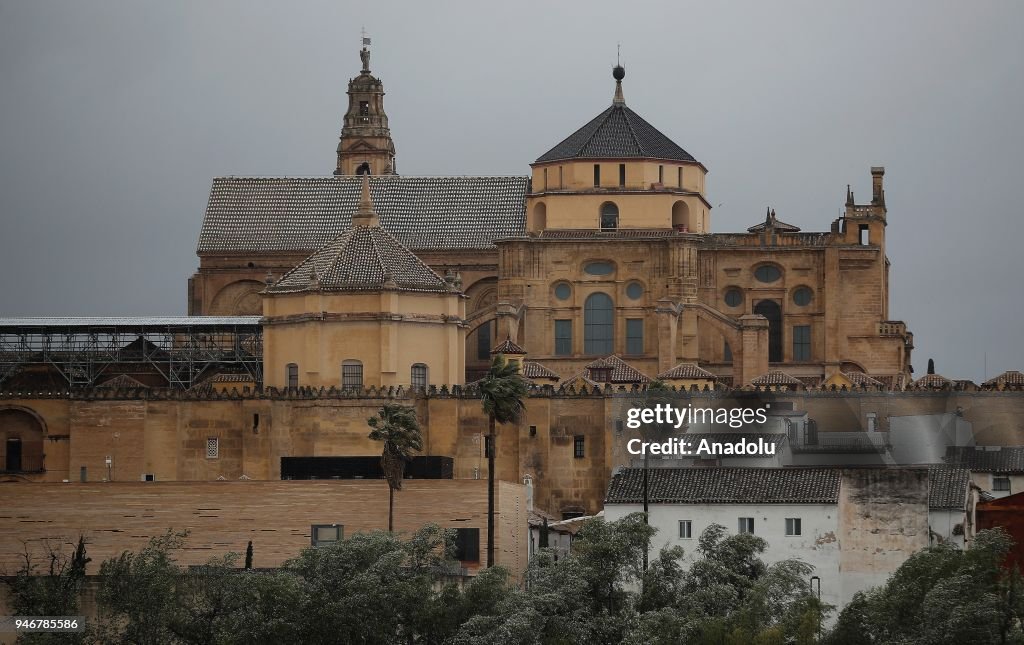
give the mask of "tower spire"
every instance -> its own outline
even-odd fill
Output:
[[[369,174],[363,174],[362,178],[360,204],[352,217],[352,226],[376,227],[379,226],[379,219],[372,202],[369,184]]]
[[[613,77],[616,82],[616,87],[613,99],[613,105],[624,105],[625,103],[622,87],[622,81],[625,75],[625,68],[621,64],[621,45],[617,43],[617,60],[616,64],[613,68]]]
[[[367,173],[374,175],[396,175],[395,150],[383,104],[384,91],[382,82],[370,73],[370,48],[371,40],[364,29],[361,33],[361,48],[359,52],[362,65],[360,74],[348,82],[348,108],[345,115],[337,149],[335,176]]]

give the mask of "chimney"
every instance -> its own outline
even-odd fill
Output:
[[[871,170],[873,190],[872,203],[874,205],[885,205],[883,182],[883,178],[885,171],[884,167],[872,167]]]

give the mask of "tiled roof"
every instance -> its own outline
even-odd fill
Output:
[[[648,468],[648,500],[653,503],[699,504],[704,503],[805,503],[836,504],[839,496],[841,473],[840,469],[812,468]],[[626,468],[612,478],[605,503],[642,503],[643,469]]]
[[[752,379],[751,384],[757,386],[799,385],[803,385],[802,381],[780,370],[771,370],[767,373]]]
[[[303,261],[267,290],[272,293],[285,293],[309,290],[341,291],[376,290],[391,288],[413,291],[448,292],[453,288],[381,227],[356,225]]]
[[[884,383],[861,372],[841,372],[841,375],[848,380],[855,386],[859,387],[863,386],[870,387],[882,387]]]
[[[902,374],[888,375],[877,375],[875,378],[887,389],[897,391],[902,390],[906,381],[905,375],[901,373]]]
[[[541,364],[533,361],[523,361],[521,369],[522,376],[531,379],[545,379],[556,380],[560,379],[559,375]]]
[[[596,369],[608,368],[612,369],[610,382],[614,384],[623,383],[646,383],[651,379],[624,361],[618,355],[611,355],[606,357],[595,360],[588,364],[584,368],[588,378],[592,380],[591,370]]]
[[[952,381],[938,374],[926,374],[926,375],[918,379],[911,384],[911,387],[918,388],[929,388],[940,389],[944,387],[949,387],[952,385]]]
[[[162,316],[158,317],[43,317],[21,318],[0,318],[0,327],[55,327],[59,328],[82,327],[112,327],[116,326],[135,327],[205,326],[260,325],[261,316]]]
[[[691,379],[695,380],[704,379],[715,380],[716,376],[693,363],[680,363],[674,367],[658,375],[657,379]]]
[[[578,130],[537,159],[538,163],[572,159],[615,158],[643,158],[695,162],[693,157],[623,103],[615,103]]]
[[[1003,373],[998,376],[988,380],[983,384],[986,386],[995,386],[999,385],[1012,386],[1024,386],[1024,374],[1016,370],[1011,370]]]
[[[577,373],[565,379],[560,385],[567,388],[572,387],[580,387],[585,385],[589,388],[598,387],[602,387],[602,384],[588,378],[586,374],[586,369],[583,372]]]
[[[972,471],[1011,474],[1024,474],[1024,446],[976,446],[965,447],[949,446],[944,459],[947,463],[964,467]]]
[[[130,376],[125,374],[121,374],[117,376],[97,385],[100,388],[146,388],[150,387]]]
[[[526,351],[518,345],[510,340],[510,338],[507,338],[489,352],[493,355],[496,354],[520,354],[525,355]]]
[[[227,177],[214,179],[198,243],[198,253],[263,252],[309,253],[322,247],[348,229],[360,198],[360,181],[359,177],[276,178]],[[493,239],[521,235],[525,226],[525,200],[528,178],[523,176],[461,177],[425,177],[379,176],[371,179],[371,193],[382,227],[410,249],[493,249]]]
[[[962,468],[946,466],[934,466],[929,468],[929,508],[964,509],[966,505],[966,501],[970,472],[967,468]]]

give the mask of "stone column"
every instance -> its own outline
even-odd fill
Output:
[[[734,388],[749,384],[753,379],[763,374],[767,373],[769,364],[769,322],[765,317],[758,314],[749,314],[740,317],[739,321],[741,329],[742,349],[739,356],[734,355]],[[738,360],[738,369],[735,367]],[[735,380],[738,375],[739,379]]]

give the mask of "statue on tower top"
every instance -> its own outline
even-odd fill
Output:
[[[369,65],[370,53],[369,47],[371,43],[371,39],[366,35],[365,28],[362,32],[362,48],[360,51],[360,57],[362,64],[362,73],[369,73],[370,71]]]

